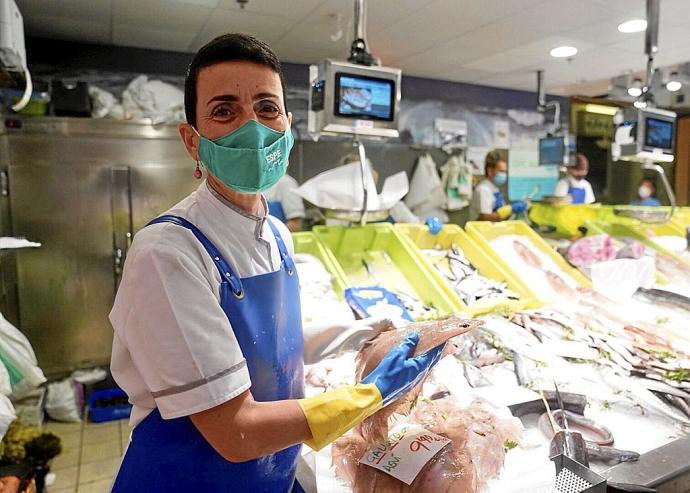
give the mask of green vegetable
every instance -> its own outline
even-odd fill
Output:
[[[518,445],[518,443],[512,440],[508,439],[504,442],[504,451],[507,452],[517,447]]]

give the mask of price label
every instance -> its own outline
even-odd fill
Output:
[[[387,441],[381,443],[370,450],[360,459],[360,463],[376,468],[409,485],[412,483],[425,464],[430,460],[442,449],[452,441],[447,438],[433,433],[418,425],[412,425],[404,423],[400,423],[390,430]]]

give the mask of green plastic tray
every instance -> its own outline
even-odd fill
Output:
[[[345,276],[346,284],[353,287],[382,286],[391,291],[410,295],[435,308],[442,316],[462,311],[461,307],[447,294],[443,284],[434,272],[419,260],[421,252],[415,252],[416,248],[408,242],[389,224],[371,224],[361,227],[329,226],[316,226],[313,230],[316,236],[333,255]],[[371,263],[375,271],[373,276],[369,275],[364,261]]]
[[[449,296],[456,299],[456,303],[473,316],[494,312],[503,313],[514,313],[534,304],[530,294],[517,281],[501,267],[457,225],[451,224],[444,225],[441,231],[436,235],[432,235],[426,226],[415,224],[395,224],[396,229],[404,234],[405,238],[420,249],[433,249],[438,248],[448,250],[454,244],[462,250],[465,256],[478,270],[481,275],[499,282],[506,282],[508,288],[522,296],[520,300],[492,300],[480,301],[468,307],[460,297],[444,279],[439,275]],[[439,274],[436,269],[421,251],[418,250],[420,262],[427,264],[427,268]]]
[[[323,264],[326,269],[333,277],[333,287],[338,296],[342,299],[344,298],[344,291],[348,286],[345,274],[340,267],[330,251],[317,239],[314,233],[310,232],[297,232],[292,234],[295,253],[309,254],[319,259]]]

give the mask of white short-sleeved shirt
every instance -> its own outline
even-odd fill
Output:
[[[595,202],[595,198],[591,184],[586,179],[576,180],[570,176],[567,176],[558,181],[554,194],[556,197],[565,197],[568,193],[569,187],[583,189],[585,192],[585,204],[590,204]]]
[[[133,426],[140,422],[157,406],[164,419],[190,415],[222,404],[250,388],[250,379],[245,360],[230,323],[220,305],[220,275],[209,255],[190,230],[177,225],[165,223],[145,227],[137,233],[128,253],[121,282],[110,317],[114,332],[111,366],[113,377],[128,395],[133,407],[130,422]],[[274,235],[267,222],[266,203],[262,200],[264,211],[260,217],[251,215],[230,204],[203,182],[196,191],[166,212],[185,218],[198,227],[220,251],[239,277],[250,277],[279,270],[281,262]],[[288,248],[289,254],[294,252],[288,229],[277,219],[272,218]]]
[[[305,217],[305,208],[301,197],[295,192],[299,186],[296,180],[290,176],[286,174],[279,181],[275,186],[265,192],[266,199],[270,201],[279,201],[281,203],[285,217],[288,220]]]
[[[479,219],[480,214],[489,214],[493,213],[496,206],[496,202],[495,193],[500,191],[498,187],[488,178],[484,178],[476,187],[473,191],[470,207],[469,219],[473,221]]]

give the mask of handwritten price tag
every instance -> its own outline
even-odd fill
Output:
[[[411,484],[424,466],[431,459],[444,447],[452,441],[447,438],[428,431],[420,426],[400,423],[389,431],[388,440],[371,449],[360,459],[360,463],[376,468],[407,484]]]

